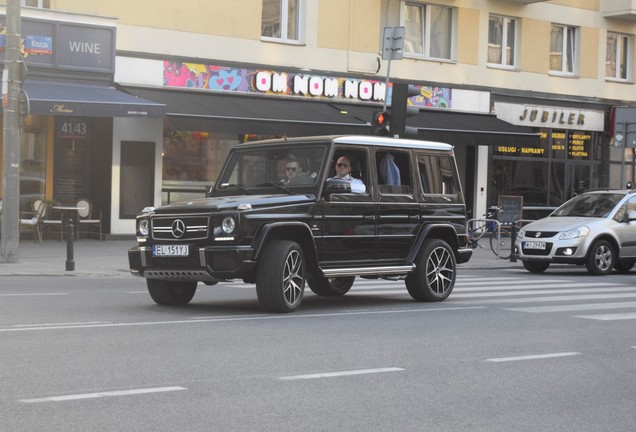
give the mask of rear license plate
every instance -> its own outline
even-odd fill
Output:
[[[538,249],[542,250],[546,249],[546,243],[544,242],[531,241],[527,241],[523,244],[524,249]]]
[[[189,256],[189,245],[153,245],[153,256],[158,257],[165,257],[163,256],[173,257],[177,256],[180,257]]]

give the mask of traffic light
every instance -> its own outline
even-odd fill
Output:
[[[417,135],[417,128],[406,127],[406,119],[416,115],[420,112],[417,107],[408,105],[408,99],[413,96],[420,95],[421,87],[404,83],[393,83],[392,89],[391,106],[391,114],[392,118],[391,127],[391,135],[403,137],[406,135]]]
[[[391,115],[386,111],[376,111],[373,113],[372,128],[372,135],[383,136],[389,136],[389,123],[391,119]]]

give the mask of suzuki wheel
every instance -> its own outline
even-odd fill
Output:
[[[599,240],[594,242],[590,248],[587,255],[585,264],[588,271],[595,275],[605,275],[610,273],[614,267],[615,255],[612,245],[607,240]]]
[[[450,247],[445,241],[438,239],[434,239],[424,246],[416,260],[416,267],[414,271],[408,275],[405,281],[408,292],[415,300],[432,302],[445,300],[451,293],[454,286],[456,275],[456,265],[454,253]]]
[[[301,303],[304,292],[305,282],[305,269],[304,256],[301,248],[297,243],[290,241],[276,240],[265,246],[256,270],[256,290],[259,301],[265,310],[272,312],[291,312],[297,309]]]
[[[189,303],[193,297],[196,291],[197,283],[196,281],[177,281],[150,279],[146,279],[147,286],[150,296],[158,305],[171,305],[169,306],[185,305]]]

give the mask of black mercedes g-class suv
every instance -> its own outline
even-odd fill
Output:
[[[466,247],[466,211],[452,146],[440,143],[369,136],[329,136],[271,140],[241,144],[232,149],[217,182],[205,198],[147,209],[137,217],[136,226],[138,246],[128,250],[130,269],[133,274],[146,278],[150,297],[160,305],[184,305],[194,297],[198,281],[210,285],[234,279],[255,283],[258,300],[265,310],[273,312],[292,312],[300,306],[306,284],[318,296],[342,296],[348,292],[356,277],[404,280],[409,294],[417,301],[442,301],[450,295],[456,279],[456,264],[469,261],[472,251]]]

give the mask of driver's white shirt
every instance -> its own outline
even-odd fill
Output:
[[[364,194],[366,191],[366,187],[362,180],[353,177],[349,174],[345,175],[347,176],[341,177],[336,176],[332,178],[339,178],[345,180],[346,180],[350,183],[351,187],[351,191],[354,193],[360,194]]]

